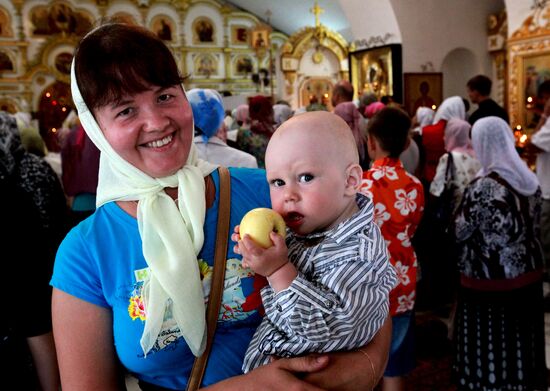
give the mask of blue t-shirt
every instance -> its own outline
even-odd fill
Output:
[[[137,220],[126,213],[116,203],[112,202],[97,209],[95,213],[72,230],[61,244],[56,259],[51,285],[69,294],[96,305],[112,309],[114,341],[117,353],[123,365],[135,376],[147,382],[168,388],[185,389],[188,376],[195,358],[182,337],[177,337],[177,326],[170,314],[165,317],[162,330],[152,351],[145,358],[139,342],[143,331],[145,320],[141,298],[143,283],[148,277],[148,268],[142,253],[142,244],[138,229]],[[224,291],[215,338],[203,382],[205,386],[241,373],[241,366],[246,349],[261,318],[260,314],[261,308],[260,288],[265,285],[265,279],[242,268],[240,257],[233,252],[232,242],[229,237]],[[263,169],[231,169],[231,201],[230,234],[246,212],[253,208],[270,206],[268,186]],[[205,291],[209,292],[214,253],[219,194],[219,178],[216,170],[212,175],[216,188],[216,199],[214,205],[207,210],[204,228],[205,242],[198,258]]]

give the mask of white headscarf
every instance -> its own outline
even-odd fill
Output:
[[[293,115],[293,111],[288,105],[282,104],[276,104],[273,106],[274,116],[275,126],[278,127],[284,122],[289,119]]]
[[[437,124],[441,120],[449,120],[452,118],[456,118],[464,120],[466,119],[465,107],[462,98],[458,96],[454,96],[448,98],[444,100],[437,110],[433,120],[433,124]]]
[[[416,117],[420,127],[422,128],[423,127],[432,124],[435,112],[430,108],[421,106],[417,109],[416,113]]]
[[[477,176],[485,176],[492,172],[496,172],[517,191],[522,194],[528,196],[533,194],[537,191],[539,184],[537,177],[528,167],[518,154],[515,148],[514,138],[511,130],[508,124],[500,118],[493,116],[477,119],[472,128],[472,143],[477,157],[482,167]]]
[[[172,302],[172,314],[184,339],[195,356],[199,356],[204,350],[206,339],[206,329],[204,295],[198,265],[197,256],[202,247],[204,239],[203,227],[206,210],[204,178],[217,167],[199,159],[192,142],[186,164],[173,175],[161,178],[153,178],[135,167],[118,155],[105,138],[102,131],[81,96],[75,76],[75,65],[73,60],[71,71],[71,84],[72,96],[82,124],[87,134],[101,152],[97,198],[97,207],[112,201],[138,201],[137,218],[139,230],[142,240],[143,254],[150,270],[150,278],[143,288],[143,296],[146,313],[146,319],[143,334],[140,341],[143,350],[146,355],[154,345],[161,330],[165,314]],[[163,191],[167,187],[178,187],[178,205]]]

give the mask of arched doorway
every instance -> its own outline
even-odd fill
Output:
[[[469,79],[477,74],[481,71],[478,59],[474,53],[470,50],[465,48],[456,48],[448,53],[445,57],[442,64],[443,80],[444,80],[443,91],[443,96],[446,97],[457,95],[463,97],[466,93],[466,84]]]
[[[70,92],[70,85],[60,81],[56,81],[44,89],[40,98],[37,116],[40,126],[40,132],[46,143],[47,147],[50,151],[58,152],[61,149],[58,141],[57,132],[60,128],[64,120],[74,107]]]
[[[312,103],[316,103],[325,105],[328,110],[330,105],[332,94],[332,90],[333,84],[330,79],[326,78],[312,78],[305,81],[302,85],[300,89],[299,96],[299,107],[305,107]]]

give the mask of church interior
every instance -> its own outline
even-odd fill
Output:
[[[339,81],[348,80],[354,87],[354,100],[358,102],[363,94],[372,93],[379,99],[388,95],[412,117],[419,106],[431,106],[434,111],[447,97],[458,96],[468,99],[467,81],[477,74],[487,75],[492,81],[491,98],[507,111],[516,146],[520,151],[537,124],[536,103],[537,87],[550,78],[550,0],[417,0],[194,0],[0,0],[0,110],[12,113],[28,113],[49,151],[55,153],[61,151],[57,133],[75,107],[70,90],[71,63],[76,45],[93,27],[106,19],[147,27],[171,49],[184,80],[185,89],[216,89],[223,97],[224,109],[231,112],[257,94],[269,97],[272,102],[285,101],[295,111],[321,101],[329,111],[333,109],[331,101],[334,87]],[[408,378],[408,390],[455,390],[450,381],[451,349],[446,337],[449,315],[418,311],[417,320],[423,327],[418,328],[418,338],[427,345],[419,357],[417,369]],[[550,313],[546,313],[546,362],[550,363]],[[133,378],[128,378],[128,390],[139,390]],[[470,105],[468,113],[475,111],[476,105]]]
[[[532,124],[531,102],[537,83],[548,77],[549,2],[537,0],[507,0],[444,2],[425,0],[420,3],[396,0],[300,2],[286,0],[273,4],[262,1],[165,1],[145,0],[47,1],[2,0],[0,4],[0,107],[9,112],[29,112],[38,122],[40,131],[50,149],[57,150],[55,133],[72,108],[69,86],[70,65],[74,48],[79,39],[101,19],[111,18],[148,27],[166,42],[172,50],[183,74],[187,75],[185,88],[213,88],[233,97],[225,99],[226,109],[232,109],[249,96],[258,93],[289,102],[294,109],[308,105],[313,96],[330,101],[331,88],[338,80],[349,79],[354,86],[357,99],[363,92],[374,92],[378,96],[391,95],[411,112],[421,93],[418,85],[427,81],[430,95],[436,106],[447,96],[465,95],[465,84],[472,75],[485,74],[493,80],[492,99],[508,109],[512,127],[526,132]]]

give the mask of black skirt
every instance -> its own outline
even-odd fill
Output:
[[[474,390],[478,391],[489,390],[522,390],[526,391],[547,390],[547,371],[545,357],[544,313],[542,283],[538,282],[515,290],[503,292],[492,292],[478,291],[462,287],[459,289],[457,310],[455,320],[455,358],[453,366],[453,377],[458,390]]]

